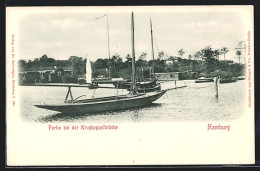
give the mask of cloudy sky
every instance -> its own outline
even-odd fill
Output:
[[[13,13],[9,18],[16,17],[17,22],[19,57],[23,59],[28,60],[41,57],[44,54],[55,59],[67,59],[72,56],[90,57],[92,61],[101,58],[108,58],[107,18],[109,24],[110,46],[111,56],[117,52],[124,60],[126,55],[131,53],[131,11],[134,11],[135,31],[135,47],[137,59],[143,51],[147,53],[147,60],[151,59],[150,17],[152,21],[154,37],[154,50],[156,55],[159,51],[163,51],[169,56],[178,56],[178,50],[183,49],[185,50],[184,58],[209,45],[216,49],[226,46],[230,49],[226,58],[231,60],[235,55],[235,48],[239,42],[247,39],[247,33],[250,23],[249,16],[250,8],[239,6],[231,6],[227,7],[219,6],[199,6],[187,7],[183,6],[175,7],[160,7],[155,7],[58,7],[23,7],[7,9]],[[106,14],[108,16],[101,17]]]

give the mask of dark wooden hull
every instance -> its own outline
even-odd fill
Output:
[[[138,82],[137,81],[136,86],[142,88],[147,88],[156,86],[157,82],[157,80],[151,80],[153,81],[142,82]],[[128,81],[124,82],[119,82],[118,84],[116,83],[112,84],[117,88],[118,86],[118,88],[122,88],[129,89],[131,85],[131,81]]]
[[[232,79],[227,79],[225,80],[220,80],[220,82],[221,84],[226,83],[232,83],[237,81]]]
[[[203,80],[195,80],[195,83],[201,83],[210,82],[214,82],[214,80],[212,79],[207,79]]]
[[[137,92],[142,93],[150,92],[157,91],[161,90],[161,87],[159,83],[158,85],[151,87],[146,87],[148,88],[144,87],[144,88],[137,87]],[[127,90],[130,91],[130,89]]]
[[[152,92],[144,94],[138,95],[133,95],[121,96],[117,97],[115,96],[102,98],[98,98],[96,102],[95,100],[97,99],[88,99],[79,101],[75,103],[68,103],[60,105],[35,105],[36,107],[50,110],[57,111],[63,113],[75,114],[90,113],[95,113],[109,111],[120,110],[134,108],[146,106],[150,104],[165,94],[166,90],[161,90],[163,91]]]
[[[232,77],[235,78],[238,80],[245,80],[246,78],[246,76],[239,76],[237,77]]]
[[[137,82],[137,92],[141,93],[148,92],[158,91],[161,90],[161,86],[160,83],[157,83],[157,80],[152,80],[154,81],[142,82]],[[123,82],[117,85],[114,84],[114,86],[122,89],[128,89],[126,90],[130,91],[131,82]]]

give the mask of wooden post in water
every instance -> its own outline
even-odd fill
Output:
[[[184,80],[185,87],[187,87],[186,82]]]
[[[116,99],[117,101],[118,93],[118,83],[120,82],[117,82],[117,88]]]
[[[216,92],[215,97],[218,98],[218,77],[216,77],[215,82],[215,86]]]

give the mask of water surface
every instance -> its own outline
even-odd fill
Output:
[[[75,114],[61,114],[56,112],[38,108],[33,105],[38,104],[63,104],[68,89],[64,87],[20,86],[21,116],[24,120],[24,121],[45,123],[54,122],[109,122],[113,123],[122,122],[161,122],[184,121],[227,121],[236,119],[243,115],[246,103],[245,94],[245,79],[234,83],[223,84],[219,84],[219,97],[215,98],[215,83],[197,83],[193,80],[184,81],[178,81],[177,86],[187,85],[187,87],[167,91],[166,94],[149,106],[141,108],[112,112],[105,112],[92,115],[88,114],[79,115]],[[119,94],[119,95],[129,93],[125,90],[107,89],[100,89],[76,88],[72,87],[73,99],[81,95],[86,95],[87,98],[109,96]],[[162,82],[162,89],[164,89],[175,87],[174,82]]]

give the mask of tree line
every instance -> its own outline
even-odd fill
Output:
[[[240,64],[240,59],[238,64],[233,62],[229,60],[225,60],[225,55],[229,52],[228,48],[224,47],[220,49],[213,49],[210,45],[193,54],[189,54],[187,59],[183,58],[185,51],[183,48],[178,51],[179,56],[169,56],[163,51],[159,51],[154,60],[147,60],[147,53],[143,51],[136,61],[136,68],[138,79],[144,78],[148,78],[152,76],[153,72],[157,73],[168,72],[186,72],[188,76],[183,76],[183,79],[194,79],[201,76],[208,77],[217,76],[226,77],[230,77],[235,76],[244,75],[245,66]],[[56,60],[47,56],[48,55],[43,55],[42,57],[27,61],[23,60],[19,60],[19,65],[20,71],[36,70],[47,69],[63,70],[65,68],[70,68],[73,70],[72,75],[68,76],[75,80],[81,77],[85,77],[86,64],[86,59],[80,57],[74,56],[70,56],[68,60]],[[109,72],[113,78],[117,77],[130,78],[131,76],[132,58],[130,54],[127,54],[124,62],[120,55],[116,53],[110,59],[106,58],[98,58],[96,61],[92,61],[91,64],[94,78],[100,75],[105,75],[103,76],[109,77]],[[241,52],[237,51],[236,55],[240,58]],[[219,57],[223,54],[224,60],[220,60]]]

